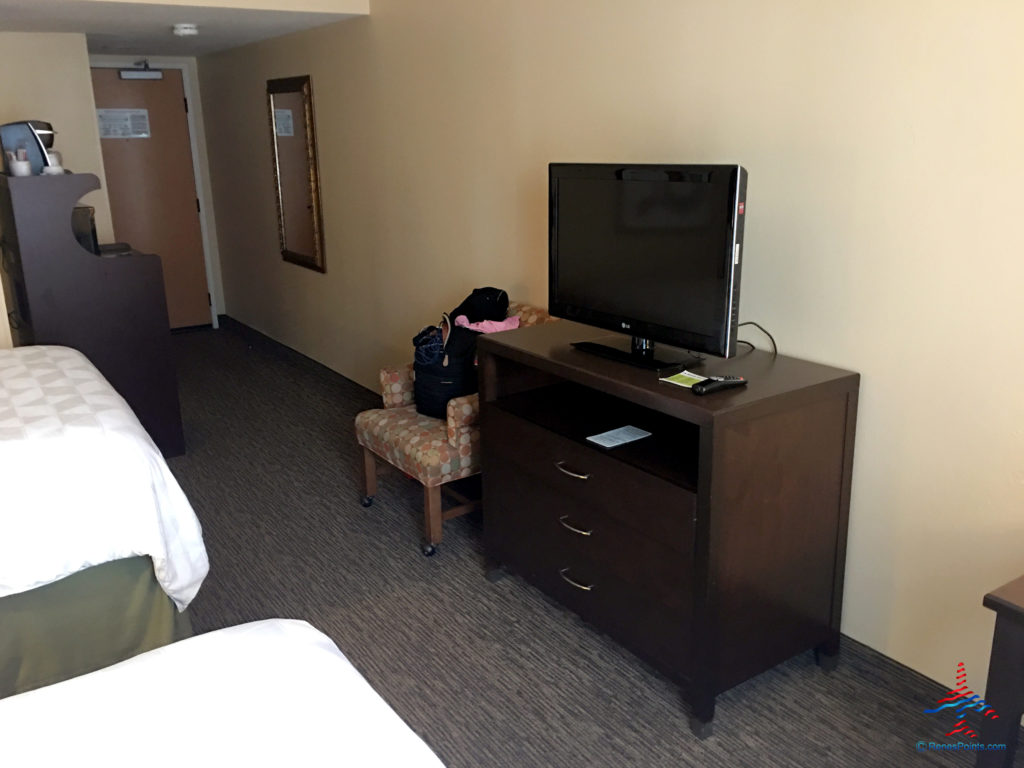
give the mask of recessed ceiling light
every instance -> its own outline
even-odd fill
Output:
[[[173,25],[173,34],[180,37],[189,36],[194,36],[199,34],[198,25],[191,23],[178,23]]]

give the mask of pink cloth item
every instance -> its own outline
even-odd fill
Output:
[[[519,328],[520,318],[516,315],[509,317],[502,321],[493,321],[487,320],[474,323],[469,323],[467,315],[458,315],[455,320],[455,325],[484,333],[490,333],[515,329]]]

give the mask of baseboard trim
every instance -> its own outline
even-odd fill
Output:
[[[216,330],[234,333],[244,338],[248,344],[297,363],[308,370],[316,372],[325,377],[336,377],[356,385],[367,391],[379,396],[379,392],[364,386],[348,378],[320,362],[224,313],[218,316],[220,328]]]

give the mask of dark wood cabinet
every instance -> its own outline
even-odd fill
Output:
[[[655,666],[680,685],[689,704],[695,733],[708,733],[716,695],[802,651],[814,649],[822,665],[831,666],[837,659],[859,374],[756,350],[731,359],[708,358],[698,372],[704,375],[743,375],[749,385],[702,397],[658,379],[658,374],[574,350],[569,343],[603,336],[600,330],[564,321],[478,339],[481,380],[485,547],[490,564],[517,573]],[[649,431],[651,436],[611,449],[600,448],[586,437],[628,424]]]
[[[0,270],[14,345],[40,344],[69,346],[83,353],[127,402],[165,456],[183,455],[185,447],[160,257],[123,248],[96,254],[81,246],[72,227],[73,210],[82,196],[100,187],[98,179],[89,173],[51,176],[11,177],[0,174]]]

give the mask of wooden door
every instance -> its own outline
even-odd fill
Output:
[[[210,324],[211,315],[182,75],[179,70],[164,70],[161,80],[121,80],[117,69],[93,68],[92,75],[97,110],[134,110],[127,137],[120,137],[116,118],[130,113],[101,112],[101,144],[116,241],[129,243],[135,250],[159,255],[162,263],[170,324],[172,328]]]

